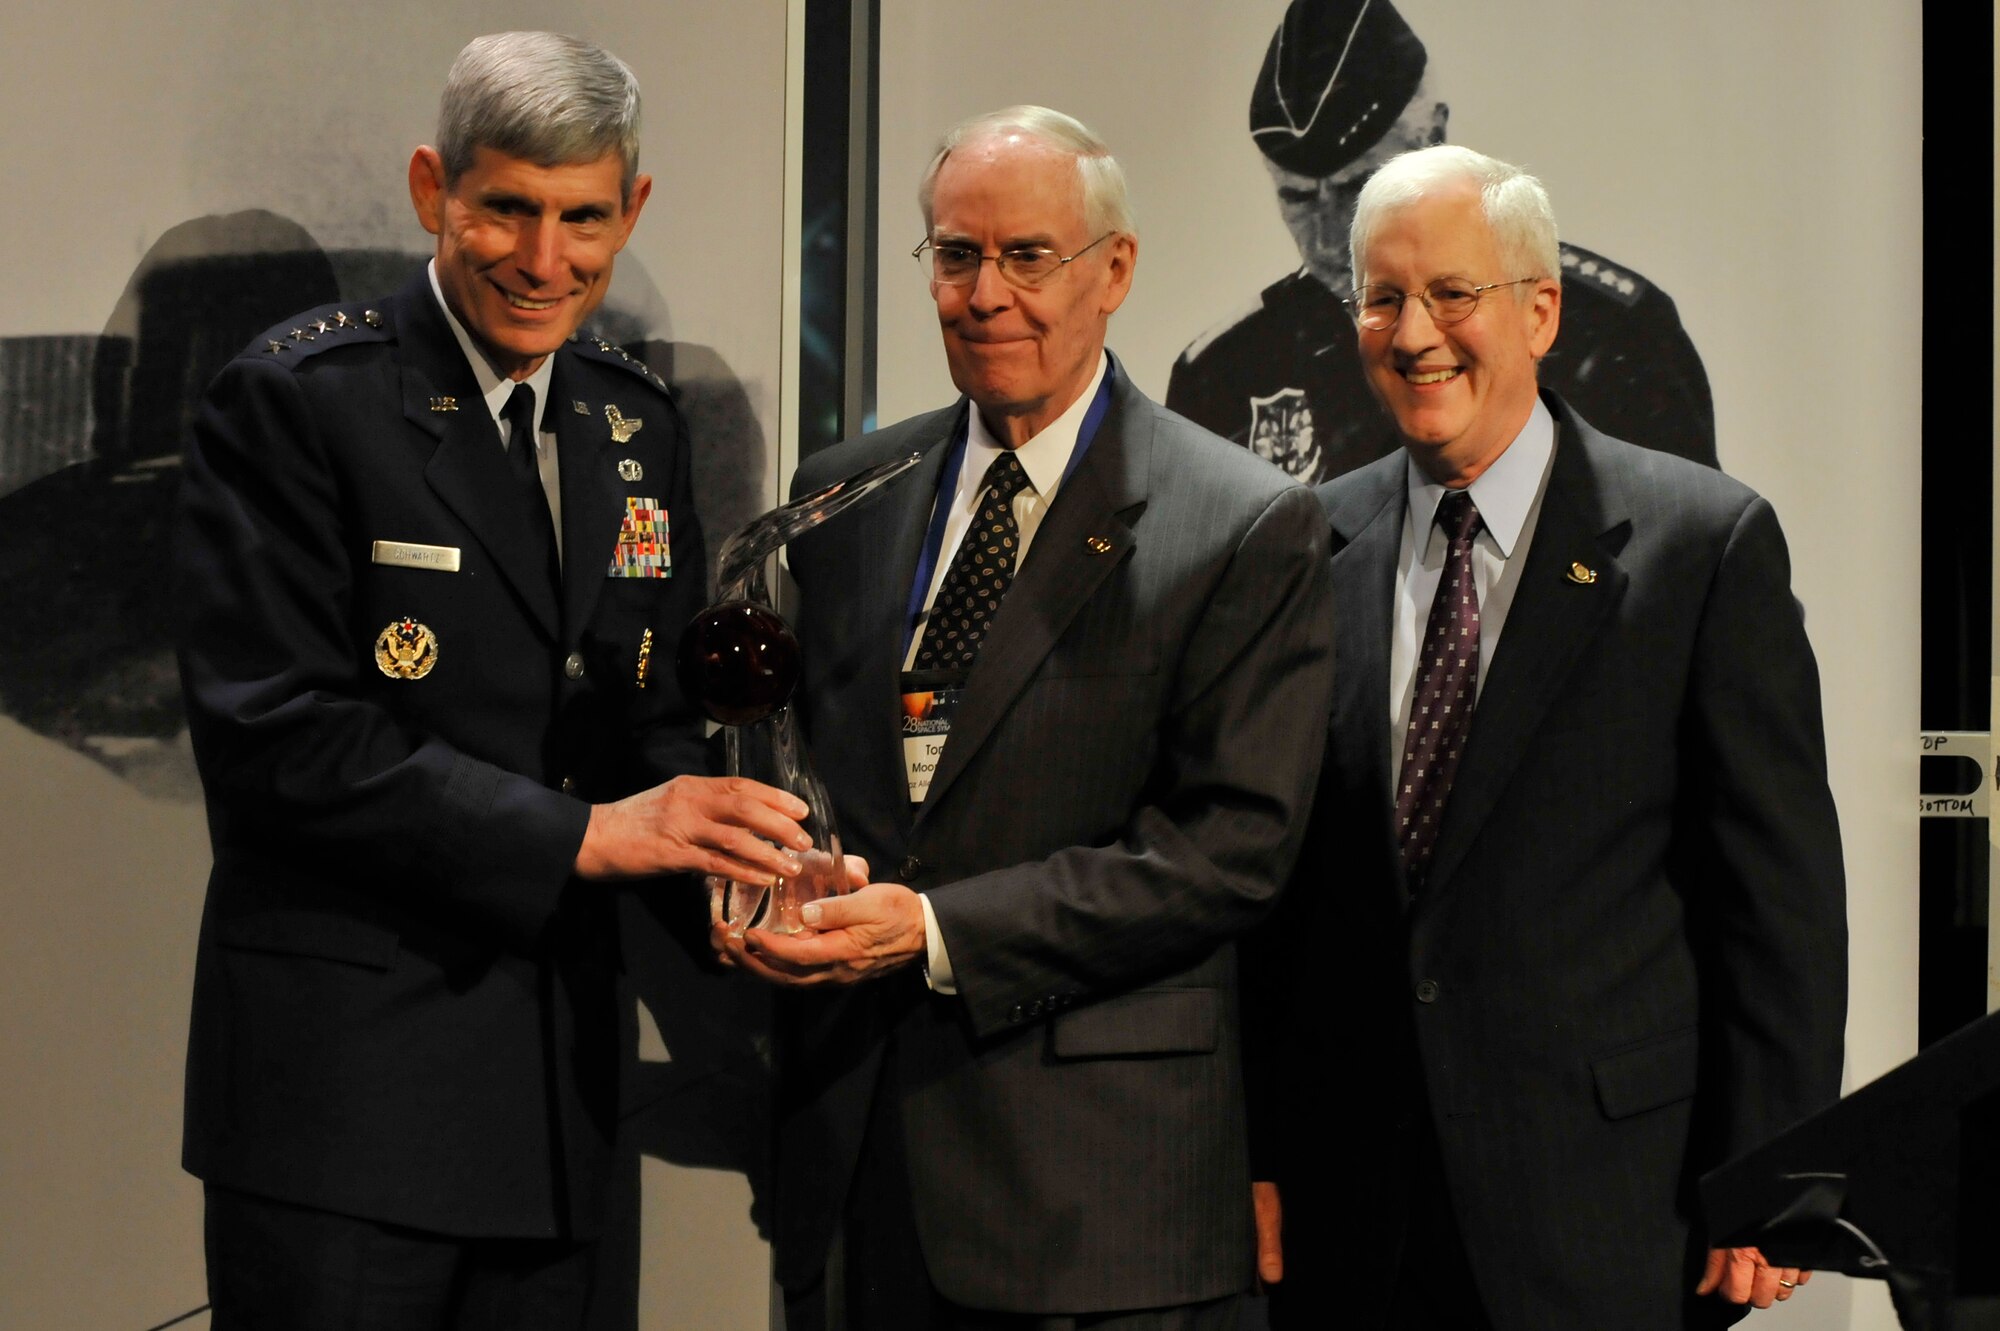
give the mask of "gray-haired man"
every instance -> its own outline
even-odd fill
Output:
[[[617,1106],[615,881],[684,871],[770,878],[803,843],[799,802],[771,788],[703,777],[697,719],[657,659],[705,594],[685,437],[660,380],[609,344],[578,337],[651,190],[637,168],[638,94],[630,70],[605,50],[551,33],[506,33],[474,40],[455,62],[441,103],[439,145],[415,150],[408,179],[419,222],[437,238],[436,262],[392,297],[313,310],[267,332],[219,375],[198,418],[187,461],[176,602],[183,682],[216,854],[197,959],[183,1160],[207,1185],[207,1243],[215,1328],[579,1326],[593,1283]]]

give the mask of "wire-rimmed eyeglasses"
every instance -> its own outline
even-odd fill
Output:
[[[1025,246],[1004,250],[995,255],[985,255],[975,246],[953,242],[936,243],[927,238],[911,251],[912,256],[926,269],[929,279],[942,285],[961,287],[975,285],[982,264],[992,262],[1003,279],[1018,288],[1029,289],[1040,287],[1063,268],[1117,233],[1110,230],[1069,256],[1062,256],[1044,246]]]
[[[1406,293],[1392,286],[1371,284],[1360,286],[1347,303],[1361,328],[1377,332],[1396,325],[1408,299],[1417,298],[1422,301],[1433,323],[1440,325],[1454,324],[1468,318],[1477,307],[1484,292],[1540,280],[1533,276],[1473,286],[1459,277],[1440,277],[1417,291]]]

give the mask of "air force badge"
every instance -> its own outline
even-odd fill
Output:
[[[406,617],[385,627],[375,640],[374,653],[376,663],[384,675],[392,679],[415,680],[424,678],[435,666],[439,650],[438,640],[430,627]]]
[[[626,418],[615,404],[606,404],[604,411],[605,417],[610,426],[613,442],[620,444],[627,443],[645,424],[641,418]]]

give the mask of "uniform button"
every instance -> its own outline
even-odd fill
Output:
[[[569,680],[576,680],[582,677],[584,670],[584,661],[580,653],[573,652],[568,655],[563,664],[563,673]]]
[[[924,868],[922,861],[914,856],[906,856],[899,865],[899,875],[905,883],[921,874]]]
[[[1020,1023],[1024,1018],[1024,1011],[1020,1004],[1016,1004],[1008,1011],[1008,1020],[1012,1023]]]
[[[577,784],[573,776],[564,776],[559,783],[559,788],[562,793],[571,794],[575,792]]]
[[[1414,991],[1415,996],[1419,1002],[1427,1004],[1435,1002],[1439,994],[1439,985],[1432,979],[1422,979],[1416,985]]]

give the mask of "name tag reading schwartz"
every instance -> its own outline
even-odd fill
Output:
[[[460,572],[461,550],[455,547],[377,540],[372,543],[371,560],[376,564],[450,572]]]
[[[913,804],[921,803],[926,797],[947,740],[963,689],[964,671],[915,671],[902,673],[900,680],[903,708],[899,721],[910,799]]]

